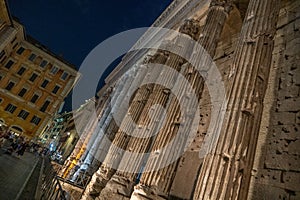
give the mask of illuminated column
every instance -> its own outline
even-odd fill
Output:
[[[107,102],[106,101],[106,106],[102,116],[100,118],[96,128],[93,134],[93,136],[90,140],[90,144],[83,158],[82,157],[83,162],[78,170],[78,172],[81,170],[87,171],[88,173],[93,174],[96,166],[92,165],[93,161],[99,159],[95,156],[101,147],[101,143],[105,135],[111,134],[113,138],[115,133],[111,132],[109,133],[106,131],[111,130],[111,127],[117,127],[117,124],[114,123],[112,114],[112,110],[119,107],[122,103],[122,101],[126,98],[126,94],[135,80],[134,77],[136,76],[137,72],[136,68],[134,67],[129,70],[129,72],[120,79],[116,84],[113,91],[110,95]]]
[[[95,104],[94,100],[90,99],[88,103],[78,112],[83,112],[78,114],[80,114],[80,118],[88,118],[88,123],[86,124],[81,126],[82,130],[78,130],[77,124],[74,125],[76,125],[76,129],[78,133],[80,137],[74,149],[69,157],[66,161],[62,169],[62,176],[66,178],[70,175],[70,171],[77,165],[80,164],[79,160],[84,153],[91,138],[95,129],[97,121],[97,114],[101,115],[103,111],[111,91],[107,91],[107,93],[100,98],[98,102],[98,103]],[[77,121],[83,121],[85,124],[87,120],[82,120],[80,119]],[[96,114],[95,116],[94,113]]]
[[[143,134],[141,133],[136,133],[142,130],[139,130],[140,125],[149,123],[149,118],[148,113],[152,106],[158,104],[165,105],[169,98],[170,94],[169,90],[160,85],[150,85],[152,89],[147,91],[147,101],[142,105],[144,106],[137,108],[133,106],[131,111],[130,109],[130,113],[136,113],[141,117],[133,119],[139,126],[135,128],[132,124],[129,130],[123,131],[122,126],[119,137],[115,141],[115,147],[121,148],[119,151],[115,149],[109,149],[113,151],[111,151],[110,157],[106,157],[106,162],[114,161],[109,163],[114,169],[109,169],[108,173],[106,173],[106,182],[111,178],[119,164],[123,156],[124,150],[126,150],[128,143],[133,140],[133,137],[129,137],[131,136],[126,133]],[[178,56],[174,54],[170,54],[168,60],[165,59],[167,65],[174,69],[173,73],[167,74],[164,69],[155,71],[150,70],[150,76],[157,77],[160,79],[159,82],[173,82],[176,80],[175,78],[183,62],[183,60]],[[118,190],[118,184],[114,187],[109,184],[101,193],[99,198],[106,197],[110,197],[116,199],[116,196],[112,196],[111,192]],[[169,44],[172,49],[177,44]],[[112,179],[110,182],[112,181],[114,185],[116,179]],[[155,115],[162,115],[159,111]],[[141,142],[136,145],[143,145]],[[103,187],[107,183],[103,183]],[[160,75],[164,73],[164,76]],[[115,192],[114,195],[118,195]],[[122,123],[127,121],[124,120]],[[185,51],[186,49],[182,50]],[[153,80],[153,78],[150,79]],[[113,189],[110,188],[113,187]]]
[[[123,139],[124,133],[122,130],[126,129],[128,131],[133,128],[129,121],[130,116],[134,121],[138,119],[143,108],[148,98],[153,86],[149,85],[143,85],[143,79],[149,78],[148,67],[144,63],[136,70],[138,71],[132,84],[130,90],[134,90],[132,91],[121,91],[128,99],[128,101],[131,97],[127,95],[134,93],[135,88],[139,88],[136,93],[134,99],[130,102],[130,106],[121,124],[119,131],[112,136],[111,132],[116,129],[114,127],[118,128],[116,122],[113,121],[113,119],[111,120],[114,126],[110,126],[110,128],[106,130],[107,138],[112,141],[113,147],[107,142],[103,141],[99,146],[98,151],[96,154],[98,159],[99,160],[105,157],[104,163],[111,162],[118,162],[117,159],[114,159],[115,151],[116,151],[115,146],[116,145],[120,146],[125,144],[126,140]],[[103,163],[101,168],[95,173],[84,194],[83,199],[90,199],[94,197],[99,195],[100,191],[114,172],[115,171]],[[162,52],[158,52],[153,58],[150,58],[149,62],[153,62],[152,61],[164,63],[166,59],[166,57]],[[118,106],[114,109],[121,109],[123,106]],[[111,113],[115,112],[113,109]],[[112,119],[113,117],[112,113],[111,115]]]

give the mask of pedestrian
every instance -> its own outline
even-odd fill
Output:
[[[38,148],[37,152],[39,156],[42,156],[43,147],[39,145]]]
[[[18,140],[15,138],[14,137],[11,145],[11,146],[14,152],[15,151],[16,151],[19,145]]]
[[[6,142],[6,140],[5,135],[1,135],[0,138],[0,148],[2,148]]]
[[[26,142],[22,142],[19,146],[16,152],[17,154],[17,156],[23,156],[23,155],[25,151],[27,146]]]
[[[30,153],[33,153],[34,151],[34,146],[32,144],[30,147]]]

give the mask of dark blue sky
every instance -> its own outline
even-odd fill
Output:
[[[91,50],[100,43],[109,37],[126,30],[134,28],[150,26],[154,21],[173,0],[108,0],[110,1],[91,0],[8,0],[9,7],[12,15],[17,17],[25,26],[26,33],[32,36],[50,49],[55,53],[63,56],[68,61],[73,64],[78,68],[84,59]],[[70,100],[65,108],[70,109]]]

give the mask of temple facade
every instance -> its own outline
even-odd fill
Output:
[[[300,69],[299,65],[300,51],[300,2],[291,0],[203,0],[174,0],[151,27],[158,27],[174,30],[163,34],[156,29],[149,29],[133,47],[146,46],[153,41],[158,44],[158,48],[149,48],[134,50],[124,56],[121,62],[106,79],[106,84],[98,93],[95,109],[95,115],[91,116],[74,150],[62,170],[62,176],[74,182],[81,180],[81,192],[77,192],[74,197],[84,199],[144,200],[183,199],[212,199],[300,199],[300,150],[299,145],[300,99]],[[85,174],[86,185],[82,181],[81,174]]]

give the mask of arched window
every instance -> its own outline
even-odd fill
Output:
[[[23,132],[23,129],[18,126],[12,126],[11,129],[13,129],[19,132]]]

